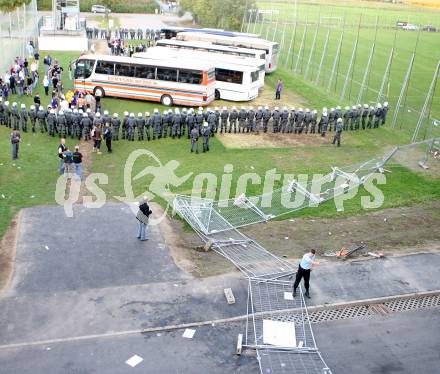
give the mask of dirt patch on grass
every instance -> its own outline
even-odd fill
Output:
[[[254,239],[274,254],[291,262],[295,262],[307,251],[312,247],[317,249],[321,254],[325,252],[334,252],[344,247],[349,248],[360,243],[365,243],[370,251],[381,251],[387,256],[420,252],[440,251],[440,231],[438,227],[440,223],[440,201],[436,201],[429,204],[381,210],[358,216],[338,218],[303,218],[257,224],[240,229],[244,234]],[[199,237],[180,220],[175,219],[166,221],[167,228],[163,232],[176,264],[196,276],[205,277],[234,271],[235,267],[228,261],[212,251],[206,253],[198,252],[193,248],[202,245]],[[326,257],[323,261],[341,261],[334,257]],[[178,264],[183,260],[184,266]]]
[[[14,266],[16,250],[16,246],[19,224],[21,215],[20,211],[12,220],[8,229],[0,242],[0,294],[8,287],[14,270]]]
[[[329,144],[331,136],[323,137],[318,134],[304,134],[300,135],[294,134],[272,133],[266,133],[260,132],[258,135],[253,133],[236,133],[218,134],[218,138],[226,148],[283,148],[299,146],[320,146],[325,144]]]
[[[426,154],[426,147],[410,148],[404,151],[398,151],[394,157],[393,155],[392,161],[396,162],[418,173],[422,173],[424,175],[432,177],[440,177],[440,159],[438,155],[434,156],[434,153],[428,153],[428,157],[426,163],[429,169],[425,169],[420,166],[419,162],[425,160]]]
[[[242,232],[259,242],[279,257],[298,258],[306,251],[315,247],[320,253],[337,251],[343,247],[349,248],[361,243],[365,243],[370,251],[379,251],[389,255],[423,251],[440,250],[440,233],[438,229],[440,222],[440,201],[435,201],[429,204],[380,210],[359,216],[339,218],[302,218],[283,221],[274,221],[263,224],[243,228]]]

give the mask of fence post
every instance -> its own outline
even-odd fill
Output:
[[[295,72],[299,71],[298,70],[298,67],[302,52],[303,51],[304,43],[307,31],[308,23],[306,18],[306,23],[303,34],[299,50],[295,66]]]
[[[315,84],[318,84],[319,82],[321,71],[323,64],[326,55],[329,38],[330,32],[330,28],[329,28],[326,35],[325,43],[323,49],[323,53],[322,53],[320,62],[317,74],[315,81]]]

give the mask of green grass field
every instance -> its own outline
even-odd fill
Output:
[[[181,164],[176,173],[181,176],[191,172],[195,174],[203,172],[212,172],[220,180],[225,164],[232,163],[234,167],[231,197],[234,196],[238,178],[241,174],[252,171],[263,177],[267,170],[274,168],[280,173],[327,173],[332,165],[344,166],[359,162],[382,154],[393,145],[407,143],[409,138],[406,132],[392,130],[386,127],[374,131],[345,134],[343,138],[344,146],[338,149],[330,145],[281,148],[234,149],[225,147],[217,137],[212,140],[210,153],[197,155],[189,153],[189,142],[185,139],[176,140],[165,139],[155,142],[114,142],[114,154],[93,155],[89,171],[107,173],[109,180],[108,185],[101,186],[109,198],[116,196],[123,196],[123,169],[125,161],[131,151],[140,148],[149,149],[157,155],[163,164],[172,159],[178,160]],[[5,231],[13,215],[21,208],[42,204],[55,204],[54,194],[56,181],[58,177],[57,138],[50,138],[45,134],[23,134],[20,157],[17,162],[12,163],[9,139],[9,131],[0,127],[0,237]],[[438,179],[429,178],[404,168],[398,168],[388,175],[388,183],[383,188],[385,195],[385,207],[409,205],[417,202],[440,198],[440,184]],[[315,86],[311,85],[306,81],[295,77],[287,70],[283,69],[268,77],[266,89],[272,90],[279,76],[285,80],[285,90],[302,96],[305,103],[311,107],[329,106],[338,101]],[[126,110],[134,113],[152,111],[155,107],[162,109],[160,105],[155,103],[109,98],[104,98],[102,108],[121,114]],[[317,209],[309,209],[297,212],[293,215],[319,216],[348,215],[363,213],[358,197],[347,203],[345,213],[337,213],[332,202],[323,205]],[[72,83],[68,78],[67,67],[69,62],[77,57],[76,53],[50,52],[53,57],[59,59],[65,70],[63,79],[66,89],[72,88]],[[147,177],[133,183],[136,195],[143,192],[151,179]],[[190,194],[193,180],[192,178],[177,189],[172,189],[175,193]],[[150,164],[148,159],[140,159],[136,164],[133,174]],[[19,105],[23,102],[29,107],[33,98],[25,97],[20,100],[16,97],[10,97],[9,102],[17,101]],[[248,185],[248,195],[261,193],[262,186]],[[42,94],[43,105],[47,105],[50,101]],[[42,51],[42,58],[48,52]],[[68,139],[68,145],[75,145]]]
[[[332,96],[334,104],[344,105],[356,104],[375,36],[376,15],[379,24],[374,53],[371,62],[371,68],[366,80],[367,86],[359,102],[372,104],[376,102],[391,50],[395,42],[394,57],[381,101],[390,101],[392,109],[397,101],[417,38],[419,38],[414,64],[404,108],[399,113],[397,127],[412,133],[422,107],[437,64],[440,59],[440,32],[420,32],[400,30],[396,32],[395,25],[397,21],[406,21],[423,26],[428,24],[440,27],[440,9],[407,6],[399,4],[386,4],[375,2],[342,2],[336,1],[299,3],[295,10],[294,2],[279,1],[269,2],[257,2],[259,9],[279,10],[279,18],[266,13],[264,23],[252,22],[244,26],[244,31],[259,33],[270,40],[277,40],[281,46],[280,64],[282,68],[275,74],[286,78],[290,86],[297,87],[296,79],[301,78],[299,85],[314,86],[324,96]],[[358,32],[360,17],[362,26],[359,30],[359,41],[344,98],[340,98],[345,82]],[[343,28],[344,32],[340,56],[329,92],[327,91]],[[430,115],[434,118],[440,118],[440,94],[437,88]],[[329,36],[324,58],[322,59],[327,32]],[[317,77],[321,58],[323,62],[319,79]],[[316,35],[315,48],[312,47]],[[288,51],[291,45],[290,57]],[[423,126],[427,127],[428,121]]]

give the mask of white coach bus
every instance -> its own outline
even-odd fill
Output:
[[[142,60],[135,58],[105,55],[83,55],[76,61],[74,86],[75,90],[90,92],[102,96],[109,96],[161,102],[164,105],[169,106],[174,104],[186,106],[207,106],[215,99],[215,70],[212,63],[171,59],[146,59]]]
[[[217,54],[229,55],[239,57],[259,59],[266,60],[266,56],[265,51],[243,48],[232,46],[217,45],[209,42],[197,41],[185,41],[173,39],[171,40],[168,39],[164,40],[159,40],[156,42],[156,46],[187,50],[191,50],[210,53]]]
[[[221,99],[232,101],[247,101],[252,100],[258,96],[261,85],[259,78],[260,74],[259,68],[254,66],[247,66],[240,64],[223,61],[215,61],[217,62],[207,61],[215,66],[215,85],[214,96],[216,100]],[[157,60],[173,58],[177,61],[186,60],[190,57],[186,51],[174,51],[169,48],[150,48],[145,52],[135,53],[132,57],[141,59],[145,58],[150,59],[157,59]],[[202,57],[191,56],[196,62]]]
[[[210,63],[217,68],[219,63],[225,63],[233,65],[245,66],[258,69],[259,75],[258,79],[260,88],[264,87],[265,71],[265,60],[238,56],[224,55],[220,55],[196,50],[192,50],[168,48],[160,46],[161,47],[153,47],[148,49],[145,53],[148,55],[161,56],[165,58],[181,58],[186,60],[203,61]]]
[[[209,42],[216,45],[233,46],[237,47],[264,51],[266,55],[266,72],[270,73],[276,70],[279,57],[279,44],[277,43],[258,38],[244,37],[233,37],[227,36],[193,32],[182,32],[177,34],[176,39],[186,41],[200,41]]]

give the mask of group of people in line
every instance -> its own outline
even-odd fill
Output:
[[[160,30],[150,29],[148,28],[144,30],[140,28],[137,29],[133,28],[117,28],[113,30],[111,29],[102,29],[94,27],[95,28],[87,27],[86,30],[86,34],[89,39],[104,39],[111,40],[112,38],[116,39],[127,40],[158,40],[160,37]]]

